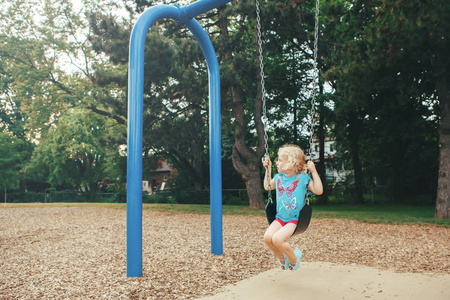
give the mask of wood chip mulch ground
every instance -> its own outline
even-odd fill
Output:
[[[220,287],[245,279],[267,270],[278,267],[278,262],[266,247],[262,238],[267,225],[264,217],[242,216],[223,216],[224,255],[219,256],[211,255],[210,234],[210,220],[208,215],[174,214],[166,212],[143,211],[143,277],[127,278],[126,273],[126,214],[124,210],[90,207],[55,207],[50,208],[13,208],[0,210],[0,299],[193,299],[219,292]],[[353,221],[332,219],[319,220],[313,219],[309,229],[303,234],[292,238],[290,243],[303,250],[303,261],[318,261],[349,265],[356,264],[397,271],[442,274],[450,274],[450,229],[430,225],[418,226],[371,224]]]

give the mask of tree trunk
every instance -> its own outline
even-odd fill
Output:
[[[244,105],[246,101],[243,96],[243,87],[236,83],[232,83],[225,88],[230,92],[233,105],[233,112],[235,119],[235,142],[232,151],[232,157],[233,165],[236,170],[241,176],[246,186],[249,199],[249,208],[264,208],[265,204],[264,202],[261,172],[262,164],[261,159],[264,154],[264,129],[261,118],[262,114],[262,89],[259,68],[257,78],[258,79],[257,88],[257,92],[254,109],[254,119],[258,141],[258,145],[255,150],[249,147],[246,143],[246,131],[249,127],[245,117]],[[223,45],[228,44],[229,35],[228,34],[228,27],[224,7],[218,7],[218,13],[219,19],[217,23],[220,31],[221,39]],[[223,58],[225,63],[231,63],[233,59],[232,50],[230,47],[223,46]],[[259,55],[259,48],[256,54]]]
[[[250,164],[244,164],[241,159],[238,151],[236,147],[233,147],[232,155],[233,159],[233,164],[235,168],[242,176],[242,178],[246,186],[247,192],[249,199],[249,207],[257,209],[263,209],[265,206],[263,190],[262,181],[260,174],[261,168],[259,163],[256,172],[251,170],[248,166]]]
[[[440,150],[439,159],[439,167],[438,184],[436,204],[435,214],[435,218],[450,218],[450,97],[445,70],[443,67],[443,72],[438,72],[437,88],[437,92],[439,99],[441,115],[440,114],[441,120],[439,131],[439,152]]]
[[[195,174],[195,186],[196,190],[204,189],[205,185],[204,167],[202,153],[203,155],[203,147],[205,143],[204,138],[203,140],[202,135],[198,135],[195,133],[192,138],[191,142],[190,142],[192,150],[193,158],[193,162],[192,162]],[[199,109],[196,109],[194,116],[196,118],[201,119],[201,114]]]
[[[249,208],[264,208],[265,206],[262,190],[263,190],[261,174],[262,163],[261,158],[264,153],[264,143],[259,137],[259,146],[256,152],[247,146],[245,140],[245,131],[246,127],[245,116],[242,98],[241,86],[232,86],[231,91],[233,102],[233,110],[235,118],[235,143],[232,150],[232,159],[233,165],[238,173],[240,173],[246,186],[249,199]],[[256,109],[255,110],[255,120],[258,120],[257,118]],[[256,124],[261,123],[259,115],[259,120]]]
[[[25,173],[21,171],[20,173],[19,186],[19,191],[22,193],[26,192],[26,186]]]
[[[294,122],[293,127],[294,125],[294,134],[293,143],[297,145],[299,140],[298,133],[299,132],[298,127],[299,122],[298,117],[298,93],[297,89],[294,84],[292,87],[293,102],[294,100],[293,107],[293,118]],[[292,67],[291,74],[292,78],[295,78],[296,74],[295,75],[297,68],[298,68],[296,62],[298,61],[295,59],[295,55],[296,54],[292,53]]]
[[[363,186],[362,169],[359,157],[359,132],[358,134],[359,126],[357,116],[350,116],[349,123],[349,132],[350,144],[352,159],[354,173],[355,185],[355,190],[354,199],[356,204],[363,204]]]
[[[195,141],[192,141],[191,145],[193,150],[193,163],[195,175],[194,178],[195,179],[194,184],[196,190],[200,190],[204,189],[205,185],[205,178],[203,173],[204,167],[203,168],[202,149],[203,151],[202,146],[204,146],[199,144]]]
[[[319,151],[319,155],[318,172],[323,184],[323,193],[319,197],[319,204],[327,204],[328,201],[327,188],[326,170],[325,163],[325,139],[324,126],[325,128],[324,119],[324,102],[323,97],[320,97],[319,101],[319,120],[318,135]],[[320,94],[322,94],[323,89],[320,87]]]

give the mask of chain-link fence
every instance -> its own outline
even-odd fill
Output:
[[[120,190],[115,193],[97,193],[94,195],[84,194],[73,191],[67,191],[43,193],[30,192],[22,193],[17,192],[6,194],[6,203],[60,203],[65,202],[69,203],[86,202],[115,203],[126,203],[126,190]],[[174,191],[167,190],[167,191],[150,194],[143,192],[143,203],[168,203],[191,204],[209,204],[210,200],[210,190],[196,190]],[[222,195],[222,200],[224,205],[248,205],[249,203],[246,189],[224,189]]]
[[[126,203],[126,190],[124,189],[114,193],[98,193],[94,195],[86,195],[71,191],[66,191],[46,193],[37,193],[33,192],[23,193],[7,193],[6,203],[29,203],[88,202],[113,203]],[[171,190],[163,191],[151,194],[143,192],[142,203],[206,204],[210,203],[210,190],[193,190]],[[395,202],[389,187],[382,185],[374,185],[364,187],[364,202],[367,204],[374,204],[391,203]],[[328,190],[328,204],[350,204],[354,203],[354,185],[336,185]],[[238,205],[249,206],[249,201],[248,195],[246,189],[224,189],[222,192],[222,201],[224,205]],[[407,200],[408,203],[419,204],[432,204],[435,200],[429,195],[419,195]],[[318,204],[318,198],[311,194],[311,200],[312,204]],[[267,201],[267,192],[264,192],[265,201]],[[274,190],[271,197],[275,197]],[[1,202],[6,201],[2,198]]]

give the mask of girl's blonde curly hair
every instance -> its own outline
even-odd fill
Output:
[[[282,155],[286,155],[288,159],[288,166],[293,168],[297,174],[306,172],[306,159],[305,155],[303,151],[299,146],[292,144],[286,144],[282,146],[281,146],[278,151],[278,156]]]

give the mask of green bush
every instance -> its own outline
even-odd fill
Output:
[[[7,196],[7,202],[10,203],[25,203],[44,202],[50,202],[48,198],[47,194],[35,192],[31,192],[23,193],[15,192],[13,193],[8,193]]]
[[[244,188],[240,190],[224,190],[222,194],[222,198],[224,206],[225,205],[234,205],[247,206],[249,205],[249,201],[247,192]]]
[[[187,189],[183,190],[179,189],[172,189],[171,191],[171,195],[176,203],[181,204],[209,204],[210,198],[209,191],[204,190],[200,191],[198,191],[194,189]]]
[[[116,189],[114,200],[116,203],[126,203],[127,199],[127,192],[125,188],[124,187],[120,187],[122,188]]]
[[[143,192],[143,197],[142,199],[143,203],[176,203],[172,198],[169,193],[166,192],[162,193],[148,194],[147,192]]]

